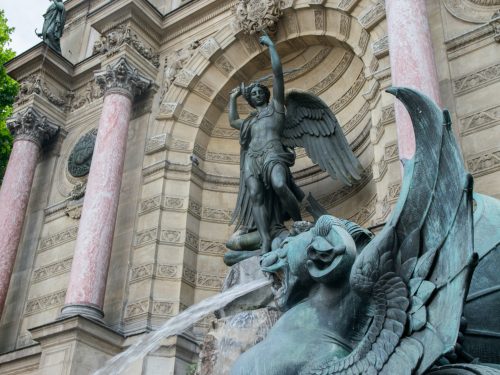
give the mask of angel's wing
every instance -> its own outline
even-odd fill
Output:
[[[416,151],[414,158],[406,163],[402,189],[399,200],[391,217],[380,234],[368,244],[354,263],[350,278],[351,286],[373,307],[373,318],[364,337],[350,355],[343,359],[325,358],[308,369],[308,374],[422,374],[442,355],[454,347],[457,338],[463,303],[472,272],[473,249],[472,192],[472,178],[465,170],[457,145],[453,137],[448,111],[443,112],[426,96],[407,88],[392,88],[388,90],[404,103],[411,116],[415,131]]]
[[[287,111],[285,125],[282,135],[282,143],[289,147],[304,147],[309,157],[333,178],[337,176],[346,184],[350,186],[355,181],[361,178],[362,167],[350,148],[339,124],[335,116],[329,108],[319,97],[303,91],[291,90],[286,95],[285,99]]]

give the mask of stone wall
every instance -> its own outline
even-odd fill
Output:
[[[239,180],[239,152],[238,133],[229,127],[226,110],[229,91],[241,82],[249,82],[270,73],[270,62],[264,49],[235,23],[234,0],[156,1],[149,3],[144,0],[93,1],[67,0],[68,19],[62,42],[63,59],[39,45],[8,64],[8,72],[22,84],[15,112],[35,106],[64,128],[57,143],[42,155],[36,172],[21,241],[0,326],[0,360],[0,373],[88,373],[111,356],[187,307],[220,291],[227,268],[222,261],[226,240],[234,229],[228,225],[234,208]],[[383,2],[371,0],[314,1],[290,0],[281,2],[282,14],[274,37],[287,72],[285,79],[287,88],[298,88],[318,94],[335,112],[354,151],[365,170],[360,183],[346,188],[313,165],[303,150],[298,150],[293,173],[304,192],[311,193],[332,213],[368,227],[384,223],[399,196],[401,173],[398,151],[393,97],[383,91],[391,85],[387,28]],[[98,126],[104,94],[93,79],[93,71],[102,69],[123,56],[141,73],[156,82],[152,90],[135,102],[129,129],[120,198],[104,304],[104,326],[96,328],[82,318],[57,321],[65,299],[83,200],[77,193],[87,176],[75,177],[68,172],[68,161],[78,141]],[[450,109],[466,162],[476,181],[476,191],[500,198],[500,110],[496,93],[500,90],[499,37],[500,19],[490,20],[500,6],[497,2],[429,0],[427,5],[443,105]],[[188,364],[196,362],[196,350],[211,322],[208,318],[174,340],[166,340],[161,348],[130,369],[130,374],[149,373],[184,374]],[[75,358],[79,334],[90,338],[79,362],[89,363],[84,372],[70,365]],[[65,334],[66,344],[58,346],[49,338]],[[250,107],[240,101],[240,116],[246,116]]]

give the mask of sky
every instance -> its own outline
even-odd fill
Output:
[[[0,0],[0,9],[4,9],[9,27],[15,27],[15,31],[11,35],[12,41],[8,46],[18,54],[27,50],[42,41],[35,34],[35,28],[40,33],[43,25],[43,15],[51,3],[49,0]]]

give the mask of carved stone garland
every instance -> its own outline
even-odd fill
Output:
[[[236,20],[236,25],[247,34],[255,34],[262,30],[264,30],[269,33],[276,33],[277,22],[283,13],[280,6],[280,0],[256,0],[252,1],[246,0],[240,0],[234,9]]]

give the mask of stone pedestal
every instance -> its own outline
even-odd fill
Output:
[[[425,94],[440,104],[439,85],[427,15],[425,0],[385,0],[388,32],[392,82],[392,86],[404,86],[416,89]],[[415,140],[411,120],[403,104],[396,100],[395,111],[398,139],[399,155],[400,159],[410,159],[415,152]]]
[[[273,295],[270,287],[266,286],[233,301],[223,309],[216,312],[217,319],[205,337],[199,359],[196,375],[228,375],[233,365],[240,355],[264,339],[281,314],[276,308],[273,299]],[[265,277],[260,269],[259,257],[253,257],[238,263],[232,267],[224,283],[223,290]]]
[[[20,240],[27,207],[40,151],[44,143],[50,140],[58,131],[58,127],[48,122],[46,118],[31,107],[10,120],[7,125],[14,138],[14,143],[0,191],[0,226],[1,230],[0,241],[0,318],[3,309]]]
[[[115,64],[104,71],[96,73],[96,81],[106,91],[91,165],[77,238],[70,279],[64,306],[61,313],[62,317],[80,314],[95,319],[100,319],[104,316],[102,310],[119,198],[129,125],[133,98],[150,86],[150,81],[144,78],[122,58]]]
[[[102,325],[81,317],[72,317],[54,322],[30,330],[33,339],[41,344],[41,356],[39,360],[37,375],[88,375],[99,369],[108,360],[121,351],[124,340],[122,336]]]

